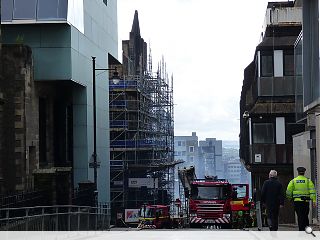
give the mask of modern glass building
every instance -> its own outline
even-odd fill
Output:
[[[37,106],[33,106],[39,109],[39,138],[36,143],[39,168],[47,168],[72,167],[71,178],[72,186],[77,187],[79,183],[89,181],[93,182],[93,169],[89,167],[93,151],[93,107],[92,84],[93,74],[91,56],[96,56],[96,68],[108,68],[109,59],[117,59],[118,47],[117,16],[117,0],[1,0],[1,21],[3,43],[9,44],[20,43],[31,46],[34,66],[34,78],[36,82],[36,96],[39,100]],[[97,158],[100,165],[98,169],[98,202],[110,202],[109,139],[109,113],[108,96],[109,92],[108,79],[108,72],[100,71],[96,73],[97,138]]]

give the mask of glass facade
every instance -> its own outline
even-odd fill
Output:
[[[82,33],[84,34],[84,15],[83,0],[16,0],[1,0],[1,22],[6,23],[14,22],[16,23],[21,21],[23,23],[55,23],[57,22],[68,23],[78,29]]]
[[[318,0],[316,1],[303,1],[303,22],[302,20],[303,28],[303,41],[302,48],[303,56],[302,54],[303,62],[302,68],[303,76],[303,95],[304,107],[307,107],[308,109],[313,108],[317,103],[318,105],[320,95],[319,94],[319,25]]]
[[[1,0],[2,7],[1,12],[2,17],[1,21],[8,22],[15,20],[58,20],[67,20],[68,0],[27,0],[29,1],[23,0]]]
[[[40,20],[63,19],[66,19],[67,15],[67,1],[65,0],[38,0],[37,13],[37,18]]]
[[[13,3],[13,17],[11,18],[19,20],[20,19],[36,19],[36,9],[37,1],[35,0],[31,0],[27,1],[23,0],[14,0]]]

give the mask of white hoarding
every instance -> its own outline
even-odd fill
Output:
[[[139,222],[139,209],[125,209],[125,222],[130,223],[132,223]]]
[[[158,178],[129,178],[128,183],[129,188],[136,188],[145,187],[153,189],[154,188],[158,188]]]

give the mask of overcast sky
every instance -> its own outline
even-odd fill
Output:
[[[196,132],[200,140],[207,138],[216,138],[222,140],[238,140],[239,131],[239,103],[243,78],[243,70],[253,59],[255,48],[259,41],[268,0],[230,0],[226,1],[216,0],[118,0],[119,59],[121,62],[121,41],[129,39],[129,33],[131,29],[135,10],[138,10],[141,35],[147,43],[151,45],[153,64],[153,70],[156,71],[157,62],[164,56],[169,76],[174,75],[174,102],[175,136],[190,136],[192,132]]]

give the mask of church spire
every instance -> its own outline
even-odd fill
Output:
[[[139,25],[138,12],[139,11],[135,10],[134,19],[133,21],[131,33],[135,33],[133,34],[140,36],[140,29]]]

